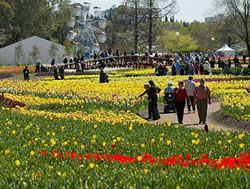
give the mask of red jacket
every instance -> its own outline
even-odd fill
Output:
[[[185,97],[187,99],[188,103],[190,103],[190,99],[188,95],[187,96],[187,91],[184,87],[181,91],[179,88],[176,88],[173,95],[176,97],[176,101],[178,102],[182,102],[185,101]],[[178,94],[177,92],[178,89]]]

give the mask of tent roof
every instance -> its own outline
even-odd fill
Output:
[[[231,48],[226,44],[221,48],[216,51],[219,52],[230,52],[228,51],[232,52],[235,52],[235,50]]]
[[[34,36],[27,38],[18,42],[11,44],[2,48],[0,48],[0,50],[8,49],[10,47],[15,47],[19,44],[21,43],[24,44],[27,42],[35,42],[39,44],[39,41],[43,41],[52,44],[50,43],[54,43],[53,41],[50,41],[37,36]],[[65,47],[59,44],[55,43],[60,49],[61,48],[65,48]]]

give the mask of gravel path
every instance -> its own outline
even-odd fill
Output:
[[[220,103],[218,99],[213,99],[211,105],[209,105],[208,115],[207,119],[207,123],[209,127],[210,131],[212,129],[211,126],[212,125],[214,126],[214,130],[219,131],[224,130],[222,131],[234,130],[239,131],[250,132],[250,122],[244,121],[240,121],[224,116],[220,111]],[[187,106],[186,105],[185,110],[183,124],[184,122],[183,126],[191,128],[200,129],[204,129],[204,125],[200,125],[197,111],[194,113],[188,114]],[[151,122],[158,123],[165,123],[166,121],[167,120],[172,123],[178,124],[177,118],[177,114],[175,113],[169,113],[167,114],[163,113],[163,108],[165,107],[160,105],[159,110],[161,114],[161,119],[157,121],[153,121]],[[146,118],[148,117],[148,113],[147,109],[143,109],[145,110],[142,110],[138,113],[141,117]]]

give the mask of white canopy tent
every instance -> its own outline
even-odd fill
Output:
[[[225,57],[228,57],[235,56],[235,50],[230,48],[226,43],[224,46],[216,51],[218,55]]]

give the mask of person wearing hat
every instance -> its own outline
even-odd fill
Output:
[[[175,87],[173,87],[173,82],[169,81],[171,82],[168,82],[168,87],[165,88],[164,92],[165,96],[167,94],[173,94],[175,89]]]

